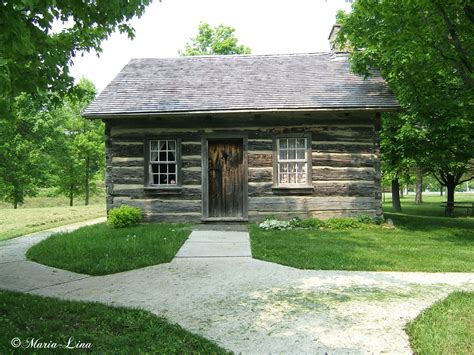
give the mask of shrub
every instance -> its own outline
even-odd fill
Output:
[[[380,216],[376,216],[372,218],[372,223],[376,225],[380,225],[384,223],[385,221],[384,217]],[[393,225],[393,222],[392,223]]]
[[[289,222],[291,227],[298,228],[302,227],[302,222],[304,222],[300,219],[302,218],[297,217],[293,217]]]
[[[325,227],[329,229],[339,230],[340,229],[345,229],[358,228],[362,226],[362,223],[353,218],[337,217],[333,217],[325,221],[324,226]]]
[[[359,223],[366,224],[372,224],[373,222],[373,218],[366,214],[361,214],[356,217],[356,219]]]
[[[316,218],[310,218],[302,220],[300,225],[302,228],[309,229],[318,229],[324,226],[324,222]]]
[[[116,208],[110,210],[108,216],[108,225],[113,228],[122,228],[136,225],[140,223],[141,217],[141,212],[140,208],[130,206],[126,205],[121,205],[120,207]]]
[[[281,221],[274,219],[268,219],[263,222],[259,224],[259,228],[266,230],[289,230],[293,229],[293,227],[289,221]]]

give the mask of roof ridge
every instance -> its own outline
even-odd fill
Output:
[[[265,57],[292,57],[315,56],[327,56],[336,55],[334,52],[329,51],[325,52],[318,52],[296,53],[287,53],[263,54],[242,54],[220,55],[200,55],[192,56],[170,57],[151,57],[131,58],[130,61],[141,60],[184,60],[204,58],[210,58],[214,59],[221,58],[242,58]]]

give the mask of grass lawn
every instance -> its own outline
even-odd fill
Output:
[[[80,206],[68,207],[70,206],[36,208],[0,209],[0,240],[3,240],[35,232],[55,227],[105,216],[106,212],[104,203],[99,205]]]
[[[406,330],[409,336],[412,349],[417,354],[474,354],[474,292],[455,292],[442,301],[438,302],[407,325]]]
[[[70,337],[74,337],[72,345],[80,341],[82,345],[91,343],[90,351],[97,353],[115,353],[132,354],[145,352],[154,353],[177,353],[181,354],[202,353],[226,353],[223,349],[206,339],[188,332],[179,326],[170,324],[165,320],[145,311],[111,307],[95,303],[74,302],[4,291],[0,291],[0,353],[11,353],[15,350],[11,345],[12,338],[18,337],[25,345],[28,338],[34,338],[46,343],[53,342],[59,344],[67,344]],[[56,351],[43,349],[36,350],[42,354],[47,353],[58,353],[84,351],[76,349],[71,350],[58,348]],[[20,352],[27,351],[32,354],[35,348],[26,348]]]
[[[43,230],[86,220],[102,217],[106,215],[105,204],[105,197],[101,194],[91,196],[90,206],[84,206],[82,200],[75,200],[77,206],[69,207],[67,198],[63,196],[47,196],[51,193],[50,189],[42,189],[37,197],[32,197],[26,198],[24,204],[15,209],[9,204],[0,201],[0,241],[11,238]]]
[[[263,231],[255,225],[250,226],[252,253],[256,258],[304,269],[347,270],[453,272],[474,272],[474,218],[454,218],[429,216],[436,211],[442,216],[438,201],[427,202],[417,207],[409,198],[402,200],[403,213],[392,213],[390,207],[385,206],[385,217],[393,220],[397,228],[389,229],[373,226],[365,228],[346,230],[303,230],[281,231]]]
[[[440,207],[441,202],[446,202],[446,196],[432,195],[423,195],[423,203],[417,206],[414,202],[414,194],[401,198],[402,210],[403,214],[438,217],[444,217],[444,208]],[[474,193],[457,193],[455,196],[455,202],[474,202]],[[393,213],[393,209],[391,205],[391,195],[387,193],[386,196],[386,201],[383,206],[386,213]],[[466,210],[455,210],[453,214],[457,217],[466,217]]]
[[[171,261],[190,233],[190,227],[186,225],[172,224],[146,224],[127,228],[113,229],[104,224],[99,224],[91,226],[83,227],[70,233],[62,233],[54,235],[33,246],[27,253],[28,259],[47,265],[75,272],[93,275],[105,275],[163,263]]]

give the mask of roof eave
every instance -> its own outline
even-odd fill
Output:
[[[279,109],[248,109],[226,110],[212,110],[178,111],[156,112],[128,112],[88,113],[84,113],[83,117],[90,119],[115,119],[136,117],[139,118],[148,118],[172,116],[204,115],[251,113],[269,113],[302,112],[371,112],[397,112],[402,110],[402,107],[393,105],[395,106],[354,107],[305,108]]]

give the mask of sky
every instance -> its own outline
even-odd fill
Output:
[[[328,37],[338,9],[349,11],[351,4],[346,0],[161,0],[155,0],[145,11],[143,16],[132,21],[136,36],[132,41],[125,35],[115,33],[102,44],[103,51],[98,58],[96,53],[79,54],[71,67],[71,74],[77,79],[85,77],[93,81],[100,92],[128,62],[132,58],[167,57],[176,57],[178,52],[197,32],[198,26],[201,21],[209,23],[212,27],[222,24],[236,28],[235,34],[240,43],[250,47],[253,54],[275,54],[320,52],[329,51]]]

